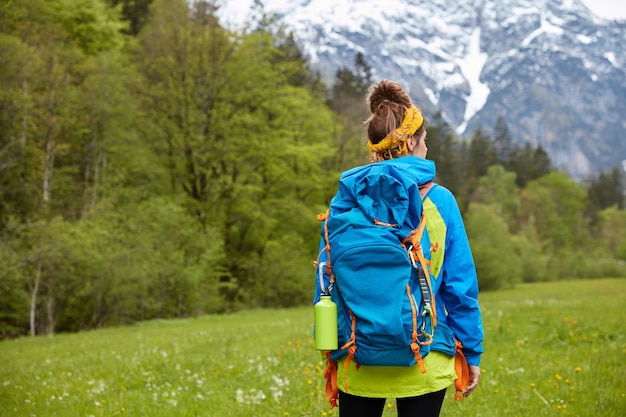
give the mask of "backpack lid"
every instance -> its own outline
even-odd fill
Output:
[[[336,215],[358,207],[365,216],[368,223],[377,221],[401,227],[405,223],[417,228],[421,217],[421,204],[415,204],[421,201],[419,186],[433,180],[435,176],[435,165],[433,161],[413,156],[407,156],[401,158],[374,163],[352,169],[343,173],[339,182],[339,191],[331,203],[331,211]]]

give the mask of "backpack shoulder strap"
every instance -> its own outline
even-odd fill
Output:
[[[423,184],[419,186],[420,195],[422,199],[423,200],[433,186],[435,185],[433,181],[429,181],[429,182]]]

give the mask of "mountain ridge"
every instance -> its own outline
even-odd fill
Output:
[[[372,68],[375,79],[386,78],[400,81],[426,113],[441,110],[444,118],[460,136],[469,137],[479,126],[490,132],[498,116],[504,115],[514,140],[544,147],[557,167],[579,180],[619,165],[626,169],[626,124],[621,115],[626,113],[626,39],[626,22],[603,19],[593,15],[580,0],[546,0],[539,4],[531,0],[466,0],[450,5],[443,0],[435,0],[425,3],[413,0],[378,2],[370,0],[346,0],[329,5],[323,0],[265,0],[265,12],[276,13],[291,30],[314,68],[319,69],[327,82],[332,83],[336,69],[353,66],[355,53],[361,52]]]

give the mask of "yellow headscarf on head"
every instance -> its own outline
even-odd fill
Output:
[[[412,106],[406,109],[405,115],[400,127],[389,133],[386,137],[376,144],[372,144],[369,140],[367,144],[368,149],[372,154],[372,161],[374,162],[383,159],[383,154],[387,151],[397,149],[399,153],[403,153],[408,152],[407,144],[407,140],[414,135],[417,130],[423,125],[423,117],[421,111],[415,107]]]

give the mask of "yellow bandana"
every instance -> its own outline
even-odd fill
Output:
[[[383,154],[394,149],[398,149],[399,153],[407,152],[407,140],[414,135],[417,130],[423,125],[423,117],[419,109],[410,106],[406,111],[401,126],[389,133],[386,137],[376,144],[372,144],[369,140],[367,144],[368,149],[372,154],[372,161],[376,161],[384,159]]]

